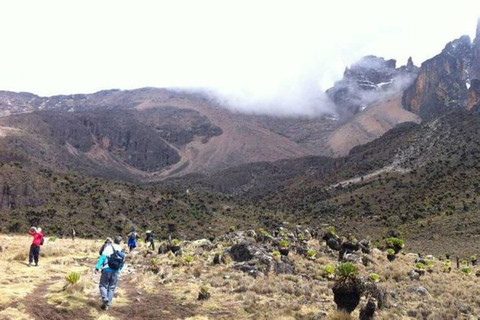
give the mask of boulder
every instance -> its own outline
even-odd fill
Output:
[[[332,238],[334,237],[327,239],[327,246],[331,249],[337,251],[339,251],[341,249],[341,245],[339,243],[337,238]]]
[[[415,287],[410,287],[408,290],[409,292],[418,294],[422,296],[425,296],[429,294],[428,290],[425,287],[421,286],[413,286]]]
[[[241,271],[255,278],[259,275],[259,271],[257,267],[253,265],[250,265],[246,263],[242,262],[243,263],[237,263],[233,265],[233,268]]]
[[[200,248],[206,250],[212,250],[214,247],[213,243],[210,241],[206,239],[200,239],[195,241],[194,241],[189,244],[188,247],[192,249],[196,249]]]
[[[255,259],[257,262],[257,264],[263,264],[262,268],[265,268],[265,272],[268,273],[270,270],[274,260],[272,256],[264,249],[256,245],[246,242],[236,244],[230,248],[228,252],[234,261],[239,262],[243,262],[250,261]]]
[[[295,264],[286,256],[282,256],[280,260],[281,261],[275,261],[274,264],[274,270],[275,274],[293,274],[295,271]]]
[[[373,320],[374,318],[375,312],[377,308],[376,303],[376,299],[374,298],[370,298],[365,306],[360,310],[360,314],[359,319],[362,320]]]
[[[252,229],[246,231],[246,235],[249,237],[256,238],[257,236],[256,232]]]
[[[319,311],[321,312],[317,312],[311,319],[312,320],[316,320],[325,319],[327,317],[327,313],[323,311]]]

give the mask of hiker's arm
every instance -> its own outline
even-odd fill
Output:
[[[106,259],[106,255],[101,255],[95,267],[96,271],[101,270],[101,268],[102,268],[104,264]]]

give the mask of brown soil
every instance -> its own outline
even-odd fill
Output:
[[[66,309],[60,309],[51,304],[47,303],[45,296],[50,285],[61,278],[55,277],[37,286],[37,288],[24,299],[26,311],[36,320],[52,320],[75,319],[88,319],[88,314],[89,312],[87,308],[78,308],[70,310]]]
[[[123,280],[128,297],[131,302],[129,306],[115,307],[115,300],[111,309],[108,314],[119,319],[129,319],[133,320],[138,319],[162,319],[166,320],[173,319],[183,319],[195,315],[195,310],[196,306],[192,304],[182,304],[175,300],[173,296],[165,289],[160,289],[159,293],[149,295],[143,294],[141,295],[137,293],[134,283],[133,283],[125,278]],[[123,286],[121,282],[119,286]]]
[[[182,304],[175,300],[171,294],[166,290],[160,290],[160,293],[149,295],[139,295],[134,283],[126,277],[119,284],[120,287],[124,288],[131,303],[127,306],[115,307],[115,300],[108,314],[118,319],[132,320],[139,319],[162,319],[166,320],[173,319],[183,319],[195,315],[195,310],[196,306],[192,304]],[[63,309],[57,308],[55,305],[49,304],[45,298],[49,286],[60,278],[53,278],[38,286],[36,289],[25,298],[26,305],[25,306],[26,310],[34,319],[39,320],[86,319],[94,319],[89,315],[91,307],[100,308],[100,299],[97,301],[91,300],[86,308]],[[225,316],[227,314],[220,312]]]

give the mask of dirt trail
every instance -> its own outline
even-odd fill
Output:
[[[127,297],[131,302],[128,306],[115,307],[115,304],[108,313],[109,316],[114,316],[119,319],[139,319],[163,319],[167,320],[174,319],[183,319],[195,315],[196,306],[192,304],[181,304],[162,286],[157,294],[139,294],[138,291],[130,276],[124,277],[119,285],[123,287],[126,291]]]
[[[172,319],[183,319],[195,315],[195,310],[196,306],[192,304],[179,304],[169,292],[162,287],[157,294],[140,294],[133,281],[131,275],[125,275],[119,282],[119,288],[123,289],[129,301],[128,306],[115,306],[115,299],[111,309],[107,312],[99,312],[119,320],[162,319],[167,320]],[[87,296],[88,301],[87,306],[80,308],[59,308],[52,304],[48,303],[46,296],[49,292],[49,287],[62,278],[58,277],[53,277],[37,286],[33,292],[26,296],[24,300],[19,303],[25,304],[25,311],[33,318],[37,320],[88,319],[97,319],[91,313],[91,308],[100,308],[100,300]]]

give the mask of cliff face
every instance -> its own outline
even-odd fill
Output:
[[[366,56],[345,70],[342,80],[336,82],[334,86],[327,90],[327,94],[337,107],[337,112],[341,120],[347,121],[374,102],[385,99],[386,96],[393,96],[401,92],[412,82],[416,75],[417,69],[410,58],[406,66],[396,68],[396,61],[392,59],[387,61],[383,58],[374,56]]]
[[[442,52],[438,55],[426,61],[422,64],[417,78],[414,82],[404,93],[402,99],[402,103],[404,108],[418,115],[424,120],[430,120],[442,114],[455,110],[464,110],[476,112],[476,105],[478,102],[478,79],[480,79],[480,19],[476,32],[476,37],[472,43],[468,36],[464,36],[447,44]]]
[[[477,114],[480,113],[480,80],[478,79],[472,79],[471,84],[467,94],[467,111],[469,111]]]
[[[424,120],[429,120],[448,111],[459,109],[465,109],[466,105],[467,82],[467,69],[471,65],[472,55],[472,49],[470,39],[467,35],[460,38],[447,44],[444,50],[438,55],[426,61],[422,64],[417,78],[414,82],[403,94],[402,103],[405,109],[410,111],[418,115]]]

